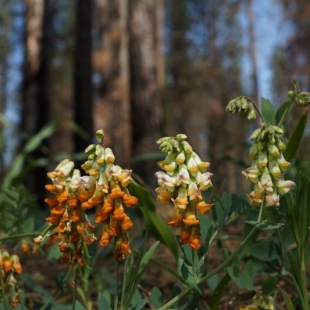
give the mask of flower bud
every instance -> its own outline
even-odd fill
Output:
[[[267,153],[268,152],[263,151],[258,154],[258,157],[257,164],[260,169],[262,169],[266,167],[267,167],[268,162]]]
[[[177,140],[182,141],[186,140],[187,138],[188,137],[184,134],[177,134],[176,137]]]
[[[104,137],[104,132],[101,128],[100,130],[97,130],[95,136],[96,134],[96,136],[98,143],[103,143]]]
[[[278,165],[279,165],[282,171],[286,171],[291,166],[290,162],[286,161],[283,155],[284,154],[280,154],[280,155],[277,160],[278,161]]]
[[[180,143],[182,143],[185,153],[190,155],[192,152],[193,151],[191,146],[190,145],[187,141],[183,141]]]
[[[183,151],[179,153],[176,158],[176,162],[180,165],[182,165],[185,161],[185,155]]]
[[[278,148],[277,149],[276,145],[272,144],[269,144],[268,147],[268,153],[274,157],[277,158],[280,156],[280,152]]]
[[[197,172],[198,172],[198,168],[195,161],[192,156],[188,159],[187,163],[187,167],[192,176],[196,176]]]
[[[276,135],[277,134],[283,135],[284,132],[280,127],[272,125],[271,127],[272,127]]]
[[[282,175],[281,172],[280,168],[277,161],[273,159],[269,161],[268,166],[270,172],[275,179],[280,179]]]
[[[251,148],[249,153],[249,157],[251,160],[255,160],[257,155],[258,155],[259,150],[258,147],[258,142],[254,142]]]
[[[276,137],[276,145],[280,151],[284,151],[286,148],[286,146],[279,137]]]
[[[259,128],[255,130],[252,134],[250,138],[253,142],[254,141],[257,140],[261,132],[261,129]]]
[[[108,163],[114,163],[115,159],[115,157],[113,153],[111,148],[105,148],[105,152],[104,150],[105,156],[105,161]]]
[[[85,153],[91,153],[95,151],[96,145],[94,144],[89,145],[85,150]]]

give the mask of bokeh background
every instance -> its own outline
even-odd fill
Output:
[[[155,186],[156,161],[161,158],[155,141],[162,136],[185,133],[190,143],[202,158],[211,162],[210,171],[214,173],[215,191],[242,192],[246,186],[240,174],[241,167],[248,165],[247,155],[249,130],[256,126],[237,116],[226,115],[225,105],[232,99],[242,94],[249,96],[258,102],[261,96],[269,99],[277,107],[286,100],[287,91],[292,89],[293,78],[298,81],[302,90],[310,91],[310,2],[306,0],[80,0],[0,0],[0,118],[1,136],[0,179],[3,180],[16,164],[16,157],[28,141],[52,121],[55,127],[38,148],[28,154],[22,172],[12,180],[12,184],[23,182],[40,199],[46,180],[46,171],[60,159],[68,156],[82,163],[84,148],[93,141],[95,131],[102,128],[105,132],[105,145],[112,147],[116,156],[116,163],[125,168],[130,167],[148,184]],[[306,141],[298,156],[306,158],[310,151]],[[288,125],[288,131],[300,114],[301,110],[296,109]]]

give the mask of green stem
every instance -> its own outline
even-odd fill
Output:
[[[115,279],[116,277],[115,282],[115,289],[114,306],[114,310],[117,310],[118,306],[118,287],[119,271],[119,266],[118,261],[115,261],[115,273],[116,271]]]
[[[238,98],[245,98],[253,104],[254,108],[263,122],[267,123],[259,109],[256,103],[250,98],[246,96],[242,96]]]
[[[0,242],[6,241],[9,240],[20,239],[30,237],[37,237],[39,233],[26,233],[24,234],[18,234],[4,237],[0,238]]]
[[[3,298],[2,303],[3,301],[3,306],[4,310],[7,310],[7,306],[5,298],[6,292],[6,286],[4,282],[4,278],[2,276],[2,268],[0,268],[0,281],[2,289],[2,293],[1,291]]]
[[[40,310],[44,310],[49,306],[51,302],[59,293],[62,288],[62,286],[67,280],[70,275],[71,271],[71,266],[67,266],[67,269],[66,269],[58,287],[54,294],[53,294],[45,304]]]
[[[77,277],[77,271],[75,268],[74,272],[73,281],[73,295],[72,306],[72,310],[75,310],[76,297],[77,289],[77,285],[76,281]]]
[[[192,247],[191,249],[192,263],[192,273],[195,280],[196,278],[196,273],[195,258],[195,251]]]
[[[207,274],[207,275],[196,281],[197,285],[198,285],[204,282],[219,272],[231,262],[247,245],[252,239],[252,238],[256,233],[256,232],[260,230],[256,227],[253,227],[251,231],[244,240],[238,247],[236,251],[233,253],[224,261],[214,269]],[[167,309],[189,293],[193,290],[193,286],[187,286],[183,291],[168,302],[158,309],[158,310],[162,310]],[[262,222],[263,218],[264,210],[266,205],[265,198],[262,203],[258,217],[258,222]]]

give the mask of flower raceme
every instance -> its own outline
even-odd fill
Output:
[[[158,162],[158,166],[165,171],[158,171],[155,175],[158,181],[159,186],[155,190],[157,194],[157,201],[162,204],[167,204],[172,202],[174,206],[174,217],[170,220],[166,224],[177,227],[181,227],[181,245],[188,243],[193,249],[199,249],[200,245],[200,225],[197,216],[197,211],[202,215],[208,214],[213,204],[206,204],[203,198],[201,192],[212,186],[212,174],[206,171],[210,164],[207,162],[202,162],[199,156],[193,151],[191,146],[186,140],[186,135],[180,134],[175,137],[164,137],[157,141],[162,152],[167,153],[166,158],[162,161]]]
[[[62,261],[73,265],[77,263],[82,266],[85,264],[85,247],[91,244],[97,240],[93,232],[95,226],[90,223],[86,214],[87,210],[97,206],[95,214],[95,222],[103,225],[99,239],[100,245],[107,246],[115,237],[114,250],[114,256],[116,260],[120,260],[124,259],[126,255],[131,253],[127,232],[132,228],[133,224],[128,214],[128,208],[138,204],[138,199],[130,194],[127,188],[128,184],[132,182],[131,174],[131,170],[122,169],[120,166],[114,165],[115,157],[111,149],[103,147],[103,131],[99,130],[96,134],[98,140],[98,144],[92,144],[85,151],[88,155],[88,160],[82,165],[82,169],[89,175],[81,176],[79,169],[74,169],[74,163],[67,159],[63,160],[54,171],[48,173],[48,177],[52,180],[52,184],[47,185],[44,187],[55,196],[44,200],[51,208],[51,215],[45,219],[50,225],[47,236],[57,235],[60,240],[58,248],[62,253]],[[45,236],[40,236],[34,239],[37,244],[41,243]]]
[[[295,184],[295,183],[289,180],[284,180],[283,173],[290,167],[290,163],[285,160],[282,153],[286,147],[281,138],[283,134],[283,130],[276,126],[272,126],[262,123],[260,128],[255,130],[250,138],[254,143],[250,150],[249,156],[252,161],[252,165],[241,173],[254,184],[254,189],[248,196],[250,200],[250,204],[256,206],[260,206],[265,197],[266,202],[266,206],[279,206],[279,194],[287,194]]]
[[[22,272],[22,267],[20,263],[19,257],[16,255],[11,255],[6,251],[0,251],[0,276],[3,280],[4,287],[0,286],[0,295],[8,294],[11,298],[11,305],[15,308],[19,304],[20,298],[20,290],[18,289],[17,282],[13,274],[20,275]]]

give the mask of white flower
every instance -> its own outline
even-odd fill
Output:
[[[208,172],[202,173],[198,172],[196,176],[196,181],[199,186],[199,189],[203,191],[206,190],[213,185],[211,181],[213,174]]]
[[[286,180],[279,180],[276,185],[278,190],[278,193],[283,195],[289,192],[294,185],[295,187],[295,183],[292,181],[288,180],[284,181]]]
[[[179,172],[176,179],[176,185],[178,186],[182,185],[185,186],[189,184],[190,180],[190,176],[188,170],[186,168],[182,167]]]

